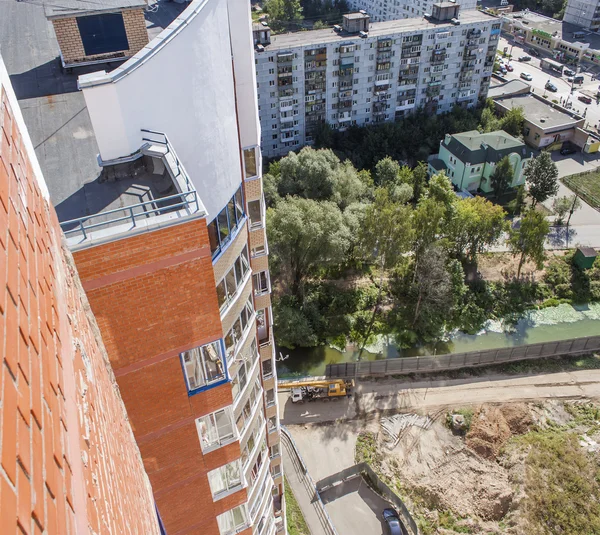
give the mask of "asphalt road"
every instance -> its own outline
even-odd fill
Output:
[[[595,98],[600,82],[588,73],[583,73],[585,81],[582,85],[575,85],[573,94],[571,95],[572,84],[567,81],[567,76],[555,74],[540,68],[540,59],[527,52],[528,46],[524,47],[513,40],[508,40],[504,37],[501,37],[498,48],[500,55],[506,46],[510,52],[512,46],[512,59],[510,63],[514,70],[502,76],[508,80],[519,79],[522,72],[532,74],[533,80],[527,82],[537,94],[545,95],[552,100],[567,100],[572,103],[572,110],[582,115],[584,114],[589,127],[596,127],[600,122],[600,107]],[[592,97],[592,103],[588,105],[578,100],[579,96],[585,94]],[[551,81],[557,88],[557,92],[553,93],[545,89],[546,81]],[[528,55],[533,58],[528,62],[518,62],[518,56]]]

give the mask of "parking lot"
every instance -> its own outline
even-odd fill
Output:
[[[507,40],[504,36],[500,39],[497,54],[501,55],[506,46],[512,56],[511,60],[506,59],[504,64],[509,63],[513,70],[502,76],[508,80],[521,79],[521,73],[531,74],[532,80],[527,82],[535,93],[545,96],[551,100],[556,100],[560,103],[569,102],[572,106],[571,110],[585,117],[589,128],[597,128],[600,124],[600,106],[597,102],[596,96],[600,83],[596,77],[598,72],[583,72],[584,80],[583,84],[572,86],[567,80],[567,76],[540,69],[540,59],[529,52],[529,46],[522,45],[511,39]],[[557,92],[548,91],[545,87],[548,81],[556,86]],[[589,96],[592,100],[591,104],[587,104],[579,100],[579,96]],[[519,56],[529,55],[532,60],[525,62],[518,61]],[[542,53],[544,57],[548,58],[551,56]],[[574,70],[573,66],[568,67]]]

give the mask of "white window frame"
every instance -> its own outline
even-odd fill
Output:
[[[237,428],[233,419],[233,413],[230,406],[225,408],[218,410],[196,419],[196,424],[200,442],[203,453],[206,453],[224,446],[238,440]],[[224,427],[222,421],[219,425],[219,417],[224,418],[229,427],[229,430]]]
[[[219,529],[220,535],[234,535],[246,529],[248,525],[248,513],[246,504],[242,504],[217,516],[217,521]],[[237,511],[240,518],[240,522],[236,522],[235,516]]]
[[[221,315],[227,310],[229,306],[235,299],[240,290],[244,287],[248,279],[248,275],[251,271],[250,266],[250,262],[248,254],[247,245],[244,246],[240,254],[233,263],[230,268],[216,286],[217,290],[217,297],[219,294],[219,288],[223,287],[221,291],[224,296],[224,301],[220,305]],[[227,279],[230,273],[233,273],[235,284],[235,288],[228,288]],[[236,270],[236,264],[239,262],[241,277],[238,274]]]
[[[254,295],[257,296],[263,295],[270,292],[271,290],[269,271],[268,270],[264,270],[253,274],[253,279]],[[264,277],[266,285],[265,287],[259,286],[261,281],[261,277],[264,273]]]
[[[210,386],[214,384],[227,379],[227,375],[223,349],[223,345],[221,339],[183,352],[180,355],[182,362],[188,391],[193,391]],[[221,373],[208,381],[207,368],[207,359],[216,364],[217,368],[221,367]],[[202,377],[203,383],[199,384],[198,377]]]
[[[214,502],[241,489],[245,486],[245,480],[242,465],[240,459],[237,459],[208,472],[207,475],[212,496]],[[215,482],[221,484],[219,488],[215,489]]]

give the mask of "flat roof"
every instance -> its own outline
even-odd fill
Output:
[[[531,88],[530,84],[527,83],[519,79],[515,79],[498,85],[491,86],[488,91],[488,98],[494,99],[515,94],[516,93],[520,93],[525,91],[529,92]]]
[[[369,18],[369,15],[366,13],[355,12],[351,13],[348,13],[343,15],[343,17],[351,20],[354,19],[362,19]]]
[[[158,195],[157,191],[140,176],[140,183],[113,182],[101,181],[101,168],[96,160],[99,151],[83,95],[77,88],[77,78],[81,73],[114,69],[119,63],[101,64],[74,69],[72,74],[64,74],[60,68],[59,49],[51,22],[45,18],[44,5],[25,2],[10,1],[3,4],[0,20],[0,49],[18,100],[56,211],[60,222],[88,215],[102,207],[106,210],[134,203],[141,196]],[[187,5],[159,0],[156,12],[145,12],[146,24],[151,39],[166,27],[185,9]]]
[[[519,11],[521,12],[504,13],[501,17],[516,23],[526,21],[525,27],[534,30],[542,31],[554,37],[570,44],[580,49],[591,48],[595,50],[600,50],[600,35],[574,24],[558,20],[530,11]],[[574,38],[573,35],[577,32],[584,33],[585,37]]]
[[[561,126],[572,127],[584,119],[576,115],[570,115],[566,110],[564,111],[559,107],[547,102],[542,99],[531,94],[525,95],[517,95],[495,100],[498,104],[508,109],[519,107],[523,108],[526,120],[545,130],[556,128]]]
[[[266,50],[278,50],[304,46],[316,45],[353,40],[359,41],[363,39],[358,34],[345,32],[335,32],[332,28],[327,29],[304,31],[271,36],[271,45],[265,45]],[[396,33],[417,32],[429,29],[460,28],[449,21],[439,22],[429,21],[424,18],[411,18],[371,23],[367,34],[371,37],[381,37]],[[492,22],[499,19],[488,14],[474,10],[470,10],[461,13],[459,19],[462,25],[479,22]]]
[[[147,5],[144,0],[61,0],[58,2],[55,0],[42,0],[38,3],[43,5],[46,17],[51,20],[57,18],[71,17],[79,15],[87,15],[105,12],[112,12],[127,9],[142,8],[146,9]]]

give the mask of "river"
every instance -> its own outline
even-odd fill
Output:
[[[392,337],[380,336],[374,346],[368,346],[362,355],[362,360],[373,360],[450,353],[507,347],[549,341],[554,341],[600,334],[600,303],[581,306],[561,305],[540,310],[532,310],[525,314],[514,327],[505,327],[501,321],[489,321],[480,333],[473,335],[457,332],[449,336],[448,340],[434,344],[402,349],[397,348]],[[342,352],[326,345],[312,348],[297,348],[292,350],[282,347],[277,349],[277,370],[279,378],[324,375],[327,364],[357,361],[358,349],[348,349]]]

